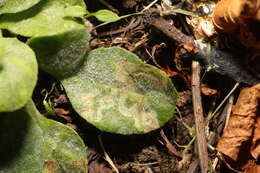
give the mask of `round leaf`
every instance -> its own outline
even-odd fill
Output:
[[[76,5],[85,8],[85,3],[81,0],[42,0],[41,2],[29,9],[19,13],[13,14],[5,14],[0,17],[0,28],[8,29],[14,33],[25,36],[30,37],[34,36],[51,35],[64,32],[75,29],[80,29],[84,28],[84,25],[75,19],[71,17],[66,15],[65,10],[68,7]]]
[[[81,139],[74,130],[60,123],[44,118],[35,108],[32,102],[29,102],[25,107],[14,112],[0,113],[0,120],[1,124],[0,129],[0,138],[5,140],[0,140],[0,172],[13,173],[59,173],[57,172],[68,173],[72,172],[79,173],[87,173],[86,147]]]
[[[108,132],[124,134],[145,133],[156,129],[165,124],[174,115],[176,97],[177,93],[170,79],[162,72],[158,69],[150,65],[145,64],[135,55],[119,47],[114,47],[110,48],[100,48],[89,52],[79,72],[73,76],[62,80],[62,83],[73,106],[78,113],[85,119],[100,129]]]
[[[0,14],[7,13],[16,13],[27,9],[33,6],[39,2],[41,1],[39,0],[0,0]]]
[[[8,111],[12,111],[20,108],[25,105],[31,96],[36,83],[37,77],[37,64],[34,52],[25,44],[21,42],[14,38],[0,38],[0,98],[0,112]]]
[[[120,18],[117,14],[111,11],[107,10],[100,10],[96,12],[90,14],[91,16],[95,16],[99,21],[104,22],[114,22],[119,20]]]
[[[28,45],[35,51],[36,55],[40,68],[60,79],[71,75],[76,73],[81,65],[82,65],[84,60],[84,56],[86,52],[86,47],[90,39],[90,33],[85,30],[75,30],[67,32],[60,34],[51,36],[35,37],[29,40]]]

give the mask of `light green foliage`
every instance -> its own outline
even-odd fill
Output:
[[[89,13],[86,9],[80,6],[70,6],[66,8],[65,7],[65,12],[66,16],[77,17],[81,17],[88,13]]]
[[[111,11],[107,10],[99,10],[99,11],[89,14],[89,16],[95,16],[99,21],[104,22],[114,22],[120,20],[120,17],[115,13]]]
[[[84,30],[73,30],[71,31],[60,34],[51,36],[35,37],[29,40],[28,45],[33,49],[36,54],[37,59],[40,67],[47,72],[60,79],[74,74],[78,71],[84,60],[84,56],[86,52],[86,47],[90,38],[90,33]]]
[[[37,77],[37,64],[34,52],[25,44],[21,42],[14,38],[0,38],[0,97],[0,112],[9,111],[13,111],[20,108],[26,104],[32,95],[33,89],[36,83]]]
[[[4,57],[5,56],[2,56],[4,50],[3,46],[0,46],[0,72],[1,74],[2,64],[3,61],[2,61]],[[0,40],[2,37],[2,31],[0,28]]]
[[[71,30],[76,29],[80,29],[85,28],[81,21],[76,19],[71,16],[67,16],[65,9],[74,6],[80,6],[84,9],[86,7],[83,0],[43,0],[36,5],[27,10],[18,13],[12,14],[5,14],[0,17],[0,28],[7,29],[17,34],[29,37],[36,36],[49,35],[53,35],[58,33],[62,33]]]
[[[73,173],[87,173],[86,147],[81,139],[74,130],[58,122],[44,118],[35,108],[31,100],[25,107],[14,112],[4,113],[0,113],[0,120],[1,124],[0,129],[0,173]]]
[[[174,114],[176,97],[177,93],[170,79],[162,72],[158,69],[150,65],[145,64],[135,55],[119,47],[114,47],[110,48],[101,48],[93,50],[86,56],[85,61],[78,73],[71,77],[63,79],[62,83],[73,106],[78,113],[85,119],[100,129],[105,131],[124,134],[145,133],[156,129],[165,124]]]
[[[16,13],[27,9],[33,6],[38,3],[39,3],[40,0],[0,0],[0,14],[7,13]]]

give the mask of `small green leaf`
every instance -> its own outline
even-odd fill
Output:
[[[87,10],[80,6],[70,6],[66,8],[65,9],[65,14],[68,16],[75,17],[79,17],[83,16],[88,13]]]
[[[86,148],[83,142],[73,129],[55,121],[47,119],[40,114],[36,109],[32,101],[30,101],[25,107],[14,112],[0,113],[0,120],[1,124],[0,129],[0,139],[0,172],[11,173],[83,173],[87,173],[87,159]]]
[[[107,10],[100,10],[96,12],[90,14],[90,16],[95,16],[99,21],[104,22],[114,22],[120,20],[120,17],[115,13],[111,11]]]
[[[83,23],[73,18],[73,16],[69,16],[65,13],[65,9],[71,6],[80,6],[85,9],[85,5],[83,0],[42,0],[41,2],[29,9],[18,13],[12,14],[5,14],[0,17],[0,28],[7,29],[17,34],[29,37],[35,36],[52,35],[65,32],[70,30],[77,29],[82,29],[85,27]]]
[[[89,32],[85,30],[74,30],[60,34],[51,36],[35,37],[28,41],[29,46],[35,51],[36,55],[40,68],[54,76],[60,79],[71,75],[76,73],[79,69],[79,67],[83,64],[84,60],[84,56],[86,52],[86,47],[91,37]]]
[[[0,14],[7,13],[16,13],[27,9],[31,7],[40,2],[40,0],[0,0]]]
[[[38,70],[37,68],[37,64],[34,52],[30,48],[30,47],[14,38],[0,38],[0,50],[1,48],[0,55],[0,70],[0,112],[13,111],[22,107],[27,103],[31,96],[36,83]]]
[[[150,65],[145,64],[135,55],[119,47],[113,47],[109,48],[102,48],[96,49],[88,53],[83,64],[80,69],[80,71],[73,76],[61,80],[62,83],[73,106],[78,113],[86,120],[100,129],[108,132],[124,134],[147,133],[160,127],[166,123],[174,114],[177,93],[170,79],[162,72],[158,69]]]
[[[49,103],[45,100],[43,100],[43,105],[47,113],[53,116],[56,116],[56,112],[55,111]]]

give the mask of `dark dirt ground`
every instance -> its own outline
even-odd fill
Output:
[[[120,172],[131,173],[184,173],[201,172],[198,170],[192,170],[192,164],[196,164],[195,160],[199,157],[196,148],[196,143],[192,142],[194,135],[194,119],[192,101],[192,96],[190,82],[191,68],[190,70],[191,61],[188,56],[183,65],[180,75],[172,75],[172,80],[177,89],[179,96],[177,105],[178,109],[175,116],[164,127],[160,129],[145,135],[134,135],[130,136],[116,135],[102,132],[97,129],[78,116],[71,106],[59,82],[43,72],[39,72],[39,82],[34,93],[39,93],[44,89],[48,91],[51,103],[60,116],[54,117],[48,114],[45,110],[42,103],[45,95],[40,96],[34,95],[34,101],[41,112],[48,117],[55,119],[69,125],[77,130],[77,131],[84,140],[88,148],[89,173],[103,173],[112,172],[111,166],[104,158],[104,154],[97,137],[101,135],[105,151],[109,155],[113,162]],[[149,17],[138,16],[124,19],[118,22],[107,25],[96,29],[93,34],[93,38],[89,46],[91,48],[115,46],[121,46],[135,53],[147,63],[154,65],[163,70],[167,69],[169,73],[178,71],[175,61],[175,52],[179,44],[172,40],[162,33],[154,28],[145,24],[150,21]],[[212,103],[219,104],[228,93],[233,86],[235,82],[228,78],[216,74],[206,73],[202,81],[210,88],[217,90],[218,94],[202,97],[204,113],[206,116],[212,109]],[[143,7],[150,4],[153,0],[107,0],[108,3],[118,10],[120,16],[141,11]],[[174,21],[174,25],[184,33],[192,36],[193,32],[185,22],[183,14],[168,16]],[[94,1],[86,1],[87,6],[89,11],[95,11],[106,8],[99,0]],[[217,118],[211,122],[209,131],[213,131],[219,126]],[[180,153],[184,152],[181,158],[172,153],[169,143]],[[217,155],[214,151],[209,151],[209,157],[212,164]],[[226,168],[221,167],[218,163],[215,170],[222,172],[226,172]],[[182,3],[182,6],[186,6],[184,1],[175,0],[174,4]],[[127,27],[131,22],[135,23],[137,20],[138,24],[134,27]],[[162,130],[169,141],[167,142],[162,136]],[[94,19],[90,19],[94,25],[99,23]],[[185,123],[191,130],[189,131],[184,125]],[[126,28],[126,29],[119,32],[118,29]],[[212,145],[215,146],[217,137]],[[113,32],[118,30],[118,34]]]

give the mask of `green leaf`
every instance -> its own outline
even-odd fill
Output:
[[[0,14],[7,13],[16,13],[27,9],[31,7],[40,2],[40,0],[0,0]]]
[[[76,17],[80,17],[83,16],[88,13],[88,11],[82,7],[80,6],[70,6],[66,8],[65,7],[65,12],[66,16]]]
[[[115,13],[111,11],[107,10],[100,10],[96,12],[90,14],[90,16],[95,16],[99,21],[104,22],[114,22],[120,20],[120,17]]]
[[[84,30],[75,30],[67,32],[60,34],[51,36],[35,37],[29,40],[28,45],[35,51],[36,55],[40,68],[56,77],[60,79],[71,75],[76,73],[81,65],[82,65],[84,60],[84,56],[86,52],[86,47],[90,39],[90,33]]]
[[[30,37],[35,36],[52,35],[64,32],[75,29],[83,29],[85,25],[81,22],[69,16],[65,13],[65,9],[71,6],[80,6],[85,9],[85,5],[83,0],[42,0],[41,2],[29,9],[19,13],[11,14],[5,14],[0,17],[0,28],[8,29],[14,33],[25,36]]]
[[[30,47],[14,38],[0,38],[0,62],[0,79],[0,112],[9,111],[13,111],[22,107],[27,103],[31,96],[36,83],[38,70],[37,68],[37,64],[34,52],[30,48]]]
[[[108,132],[124,134],[145,133],[156,129],[165,124],[174,114],[176,98],[177,93],[170,79],[162,72],[158,69],[150,65],[145,64],[135,55],[119,47],[113,47],[109,48],[101,48],[93,50],[86,56],[85,61],[78,73],[71,77],[63,79],[62,83],[73,106],[78,113],[86,120],[100,129]]]
[[[0,129],[0,138],[2,139],[0,142],[0,172],[13,173],[87,173],[87,162],[86,147],[81,139],[74,130],[58,122],[44,118],[36,109],[31,100],[25,107],[14,112],[0,113],[0,120],[1,124]]]

